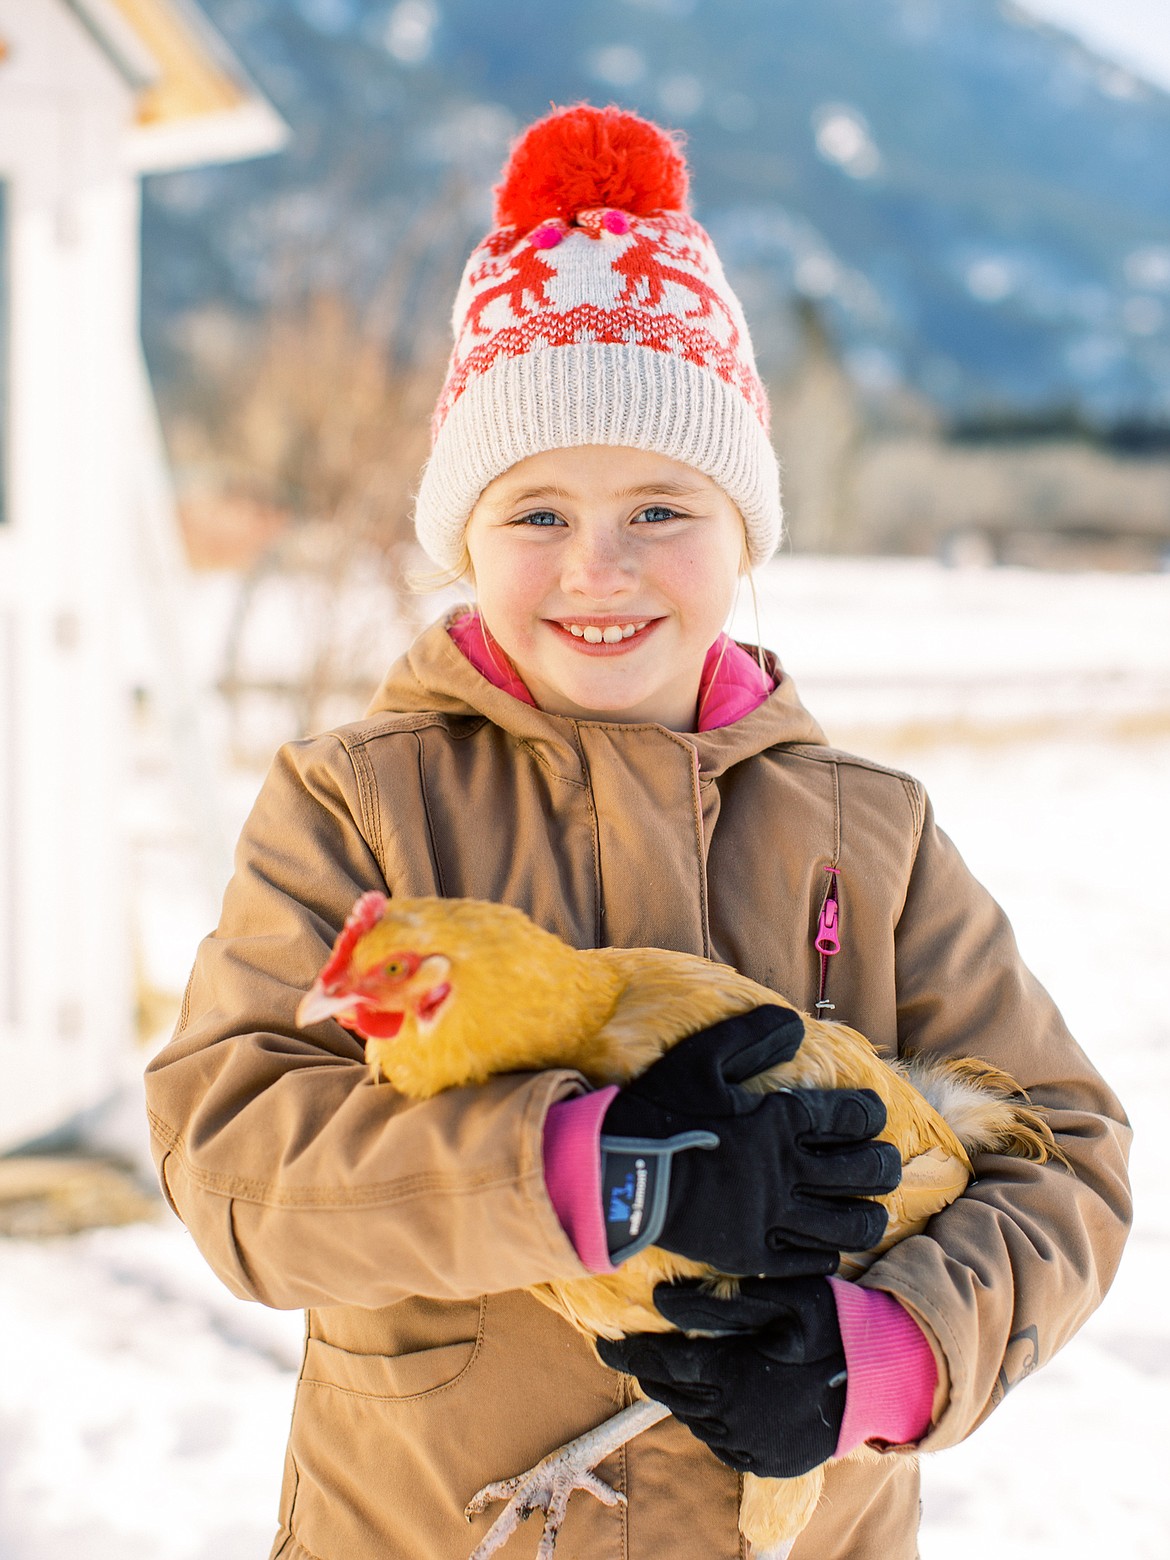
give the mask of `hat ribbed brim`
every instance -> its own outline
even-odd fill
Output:
[[[538,341],[521,355],[498,358],[486,373],[471,378],[441,427],[416,500],[415,523],[420,544],[441,569],[458,568],[466,523],[484,487],[521,460],[544,451],[586,445],[614,445],[656,451],[706,474],[734,501],[744,519],[751,565],[767,561],[779,543],[782,527],[779,469],[771,442],[741,390],[708,369],[674,353],[623,343],[576,343],[542,350]]]

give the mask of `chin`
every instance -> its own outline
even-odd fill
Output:
[[[545,683],[545,687],[552,700],[573,706],[582,717],[615,715],[627,719],[659,720],[652,711],[677,701],[676,690],[668,685],[668,679],[645,674],[644,670],[614,662],[611,666],[601,663],[585,669],[570,668],[567,675]]]
[[[661,715],[655,712],[662,706],[663,701],[656,699],[654,690],[636,690],[632,692],[611,687],[580,688],[557,690],[562,701],[571,707],[574,714],[581,719],[606,719],[611,718],[633,722],[638,721],[661,722]]]

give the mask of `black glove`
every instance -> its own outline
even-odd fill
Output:
[[[651,1243],[734,1274],[785,1276],[834,1272],[840,1250],[865,1250],[878,1243],[887,1223],[886,1209],[869,1199],[895,1189],[901,1177],[901,1159],[894,1145],[871,1141],[886,1123],[885,1107],[873,1091],[804,1089],[761,1095],[737,1085],[796,1054],[805,1030],[799,1013],[770,1004],[717,1024],[680,1042],[613,1098],[602,1123],[602,1198],[610,1260],[619,1263]]]
[[[661,1313],[681,1328],[720,1333],[718,1337],[689,1338],[680,1334],[641,1334],[614,1341],[598,1340],[597,1349],[606,1365],[635,1375],[646,1395],[668,1408],[730,1468],[764,1477],[795,1477],[816,1467],[834,1455],[847,1399],[845,1358],[831,1286],[822,1277],[786,1280],[746,1279],[738,1295],[724,1301],[704,1292],[698,1284],[659,1285],[654,1300]]]

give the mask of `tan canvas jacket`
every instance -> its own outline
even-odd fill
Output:
[[[244,830],[218,930],[201,945],[177,1033],[148,1071],[149,1109],[163,1186],[211,1264],[235,1294],[307,1312],[307,1342],[292,1424],[275,1555],[287,1560],[463,1560],[490,1517],[468,1528],[462,1506],[485,1481],[519,1472],[626,1401],[629,1382],[599,1365],[588,1343],[523,1291],[534,1283],[584,1272],[544,1192],[540,1141],[547,1107],[582,1087],[571,1071],[512,1076],[414,1104],[369,1081],[358,1041],[337,1027],[328,1046],[296,1029],[293,1013],[359,892],[482,897],[515,904],[575,945],[663,946],[726,961],[806,1008],[816,999],[818,961],[812,945],[827,864],[838,864],[844,948],[830,970],[835,1016],[856,1025],[890,1056],[924,1049],[985,1057],[1009,1070],[1047,1110],[1073,1170],[985,1157],[970,1190],[922,1234],[895,1247],[862,1281],[894,1294],[926,1328],[942,1368],[936,1422],[921,1449],[941,1449],[967,1436],[1015,1382],[1051,1357],[1100,1301],[1120,1255],[1129,1214],[1122,1111],[1018,956],[1008,923],[937,827],[918,783],[829,747],[785,678],[761,707],[731,726],[701,734],[545,715],[485,683],[437,624],[390,673],[365,721],[281,750]],[[737,1477],[670,1419],[601,1466],[630,1502],[616,1511],[575,1494],[557,1552],[567,1560],[728,1560],[740,1554]],[[824,1500],[794,1552],[807,1560],[907,1560],[916,1554],[919,1479],[913,1450],[831,1467]],[[532,1557],[536,1522],[509,1540],[507,1556]]]

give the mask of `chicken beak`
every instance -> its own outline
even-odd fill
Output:
[[[299,1027],[307,1027],[325,1020],[335,1018],[344,1013],[352,1007],[352,998],[329,996],[318,981],[301,1000],[296,1011],[296,1022]]]

